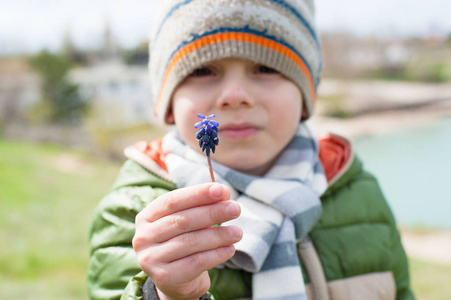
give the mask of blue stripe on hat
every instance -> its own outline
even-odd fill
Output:
[[[320,50],[320,46],[319,41],[315,32],[310,25],[298,11],[292,6],[286,2],[282,0],[267,0],[265,1],[273,2],[285,8],[291,12],[293,14],[301,21],[310,33],[315,41],[315,42],[317,46]]]
[[[190,3],[191,2],[195,0],[186,0],[182,2],[177,4],[173,7],[171,9],[160,24],[160,25],[155,38],[157,38],[161,31],[162,27],[168,18],[172,16],[172,14],[176,11],[181,7],[185,5]],[[167,0],[163,0],[165,1]]]
[[[300,22],[305,26],[311,35],[315,42],[319,50],[321,49],[319,41],[315,32],[311,26],[304,18],[294,7],[282,0],[264,0],[267,1],[272,2],[277,4],[284,8],[285,8],[297,17]],[[171,9],[160,24],[159,28],[156,34],[155,39],[158,37],[161,31],[162,27],[168,18],[176,11],[183,6],[184,6],[194,1],[195,0],[186,0],[182,2],[175,5]]]

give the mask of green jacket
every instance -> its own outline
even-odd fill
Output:
[[[410,286],[407,259],[400,238],[393,215],[382,194],[375,178],[363,170],[361,161],[351,153],[346,161],[329,181],[329,187],[322,197],[322,216],[309,235],[312,243],[305,243],[310,254],[305,257],[300,252],[304,277],[309,299],[318,299],[318,288],[323,290],[330,299],[414,299]],[[154,160],[143,154],[145,151],[129,149],[127,154],[131,159],[126,161],[110,193],[103,198],[96,211],[90,231],[90,260],[88,274],[88,288],[91,299],[142,299],[141,287],[148,277],[140,270],[132,245],[132,240],[135,230],[134,220],[136,215],[152,200],[167,192],[176,188],[162,168],[160,159]],[[251,297],[251,274],[239,270],[223,269],[212,269],[210,275],[212,284],[209,292],[216,299],[235,299]],[[318,271],[314,275],[312,269]],[[311,283],[310,277],[315,278]]]

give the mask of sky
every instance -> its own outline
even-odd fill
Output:
[[[16,52],[31,52],[43,49],[57,49],[60,45],[65,32],[69,31],[76,45],[85,48],[92,48],[100,45],[102,33],[106,23],[110,24],[113,33],[122,46],[129,48],[136,46],[139,42],[146,40],[152,24],[152,16],[160,0],[0,0],[0,54],[8,54]],[[424,36],[430,34],[446,35],[451,34],[451,1],[444,0],[316,0],[317,16],[317,26],[320,31],[328,31],[336,29],[344,30],[362,36],[368,35],[391,36]]]

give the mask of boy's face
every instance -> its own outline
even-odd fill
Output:
[[[168,121],[174,121],[185,142],[197,151],[202,152],[195,137],[196,130],[193,125],[200,120],[196,114],[208,115],[216,114],[215,120],[219,122],[219,145],[216,149],[216,153],[212,154],[212,159],[222,164],[245,173],[257,175],[262,175],[270,168],[284,148],[295,134],[301,117],[302,101],[302,94],[296,85],[276,71],[267,67],[247,60],[233,59],[223,59],[209,64],[196,70],[181,83],[175,91],[172,100],[172,109],[168,116]]]

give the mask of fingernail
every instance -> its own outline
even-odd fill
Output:
[[[235,217],[239,215],[239,208],[237,203],[233,202],[227,204],[226,209],[227,212],[230,217]]]
[[[235,252],[235,247],[234,245],[230,245],[226,247],[225,247],[227,251],[231,254],[234,254]]]
[[[231,226],[230,229],[230,231],[232,235],[233,236],[237,238],[241,237],[242,235],[242,229],[239,227],[235,226]]]
[[[211,196],[215,198],[221,198],[223,195],[224,191],[223,187],[219,184],[214,184],[209,188],[210,194]]]

